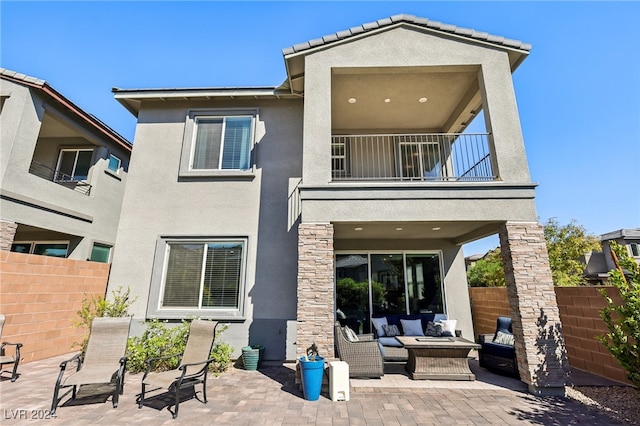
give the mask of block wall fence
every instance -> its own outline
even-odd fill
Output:
[[[604,288],[609,296],[618,304],[621,300],[619,294],[614,287],[554,287],[562,325],[568,360],[571,368],[585,371],[617,381],[630,384],[626,377],[625,370],[619,366],[616,360],[596,338],[596,336],[605,334],[608,330],[599,313],[605,302],[599,291]],[[469,288],[474,328],[476,335],[494,333],[496,324],[496,317],[501,316],[511,316],[506,287],[490,288],[476,288]]]
[[[92,262],[10,252],[2,250],[0,254],[0,314],[4,314],[6,319],[2,334],[2,340],[14,343],[22,343],[21,355],[23,363],[39,360],[76,351],[75,342],[80,342],[89,330],[73,326],[72,321],[77,318],[77,311],[82,307],[82,301],[86,298],[105,295],[110,265],[105,263]]]
[[[109,264],[16,253],[1,250],[0,255],[0,313],[7,316],[1,340],[24,344],[21,354],[25,363],[76,351],[73,345],[81,340],[87,331],[72,325],[85,298],[105,295],[109,271]],[[595,337],[607,333],[607,328],[599,316],[599,310],[605,305],[599,289],[606,288],[609,295],[616,301],[620,301],[619,295],[613,287],[554,287],[560,314],[570,367],[629,384],[623,369]],[[506,287],[498,288],[469,288],[475,335],[494,333],[497,316],[511,316]]]

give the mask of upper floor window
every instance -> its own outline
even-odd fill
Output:
[[[636,243],[630,243],[629,246],[631,254],[634,257],[639,257],[640,255],[640,244]]]
[[[191,169],[248,170],[250,163],[252,117],[244,116],[227,117],[196,117],[196,133],[191,164]]]
[[[234,171],[238,177],[253,175],[249,172],[252,167],[252,151],[254,140],[254,125],[257,115],[256,110],[198,110],[191,112],[187,118],[183,143],[183,150],[180,162],[180,175],[196,177],[201,176],[232,176]]]
[[[112,154],[109,156],[108,165],[108,170],[113,171],[111,172],[117,173],[121,166],[121,159],[116,156]]]
[[[55,179],[53,180],[70,180],[74,181],[85,180],[87,179],[93,155],[93,149],[61,149],[60,151],[56,168]]]

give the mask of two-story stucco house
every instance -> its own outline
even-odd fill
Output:
[[[1,150],[0,155],[1,249],[26,253],[105,262],[110,262],[115,241],[131,152],[131,144],[125,139],[94,116],[87,113],[42,80],[5,69],[0,69],[0,95],[1,99],[0,126]]]
[[[293,359],[315,341],[324,356],[334,356],[333,323],[338,318],[350,321],[360,334],[370,331],[370,318],[381,313],[441,312],[456,320],[464,336],[474,337],[462,244],[499,232],[506,265],[521,375],[533,392],[563,390],[565,371],[560,325],[542,229],[537,220],[534,198],[511,75],[529,54],[529,44],[408,15],[397,15],[283,49],[287,80],[278,87],[154,89],[114,89],[115,98],[138,118],[132,169],[127,185],[109,289],[129,286],[137,298],[132,310],[137,318],[180,319],[195,315],[231,323],[224,340],[239,348],[249,343],[266,345],[266,359]],[[469,124],[482,110],[485,131],[464,134]]]

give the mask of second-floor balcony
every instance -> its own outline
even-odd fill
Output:
[[[332,181],[491,181],[496,179],[489,146],[489,135],[484,133],[433,133],[429,134],[381,134],[359,135],[332,135]]]
[[[71,176],[60,171],[49,167],[36,161],[32,161],[29,169],[29,173],[50,181],[85,195],[90,196],[92,185],[85,181],[86,176]]]

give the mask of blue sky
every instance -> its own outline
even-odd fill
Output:
[[[537,208],[542,223],[555,216],[562,225],[574,219],[595,235],[623,228],[640,227],[640,13],[640,2],[456,2],[214,2],[122,2],[18,2],[3,0],[0,5],[0,66],[43,79],[86,111],[92,113],[133,142],[136,119],[114,100],[110,88],[258,86],[277,86],[286,78],[282,48],[402,12],[523,41],[533,45],[530,55],[513,76],[532,180],[537,183]],[[465,255],[480,253],[499,245],[494,237],[465,246]]]

